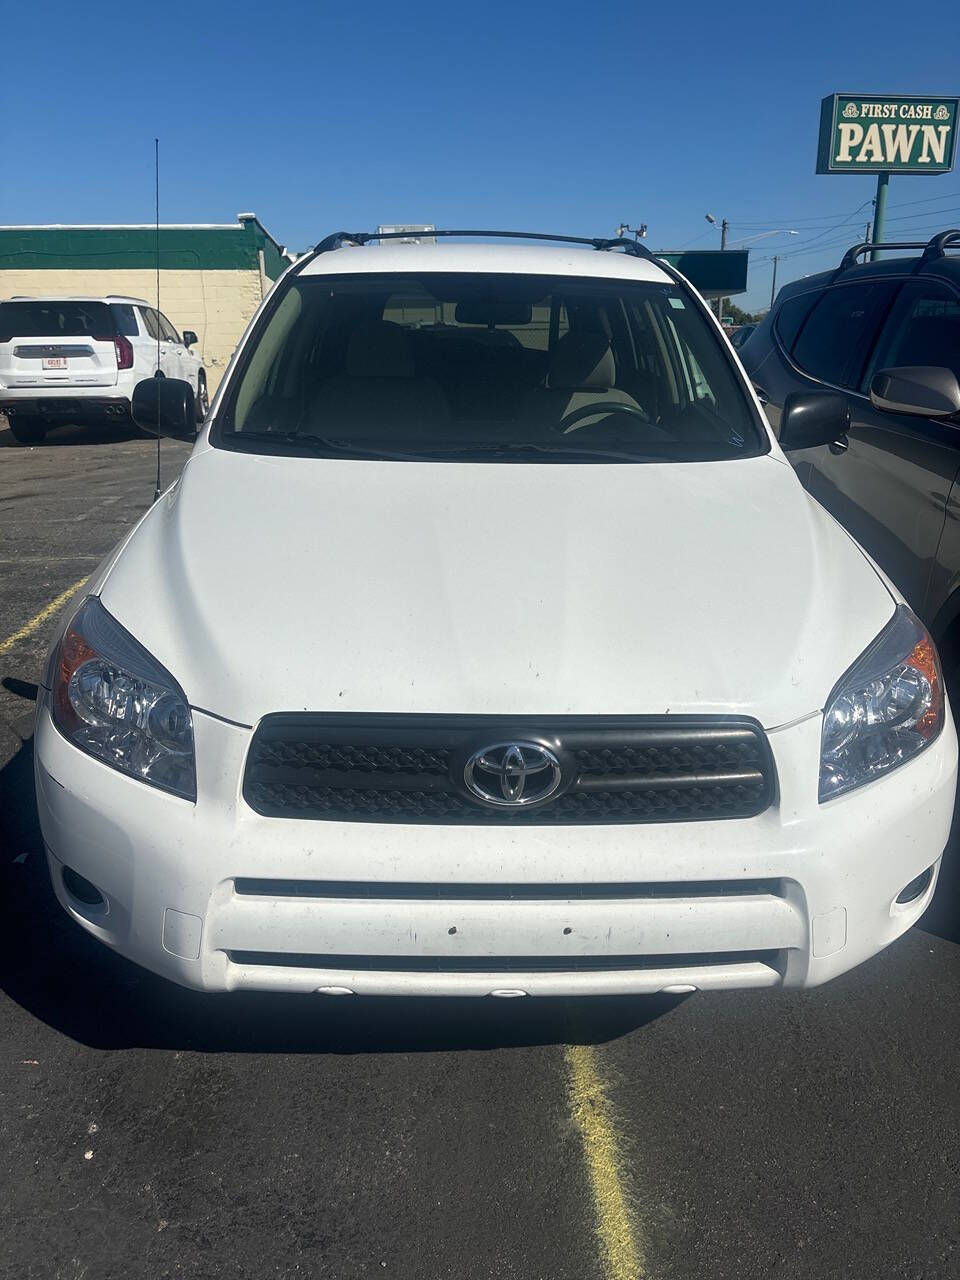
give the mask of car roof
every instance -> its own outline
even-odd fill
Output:
[[[436,272],[522,274],[617,279],[671,284],[671,277],[654,262],[618,251],[570,247],[548,247],[507,244],[442,242],[434,244],[388,242],[372,245],[351,245],[321,253],[305,264],[300,274],[304,276],[324,276],[334,274]]]
[[[875,279],[887,277],[902,278],[910,276],[916,279],[946,279],[960,286],[960,257],[946,255],[928,260],[920,267],[921,254],[909,256],[884,257],[872,262],[862,262],[842,270],[838,267],[794,281],[784,286],[777,296],[777,307],[788,298],[824,288],[832,284],[850,284],[866,279]]]
[[[96,302],[132,304],[146,306],[152,305],[144,299],[137,297],[122,295],[67,295],[61,293],[52,295],[15,295],[0,301],[17,302]]]

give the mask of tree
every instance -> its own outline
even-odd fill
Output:
[[[724,311],[723,320],[736,325],[755,324],[762,320],[760,315],[747,312],[737,306],[728,299],[725,299]]]

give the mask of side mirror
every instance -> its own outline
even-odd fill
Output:
[[[815,392],[811,393],[793,393],[786,397],[781,416],[779,439],[780,446],[785,451],[799,450],[833,443],[845,437],[850,425],[850,408],[846,396],[832,392]]]
[[[892,367],[879,371],[871,378],[870,399],[874,407],[881,410],[931,417],[947,417],[960,412],[960,387],[956,374],[949,368],[931,366]]]
[[[195,332],[188,330],[184,330],[182,334],[183,345],[188,348],[193,345],[197,344],[199,340],[197,335]]]
[[[169,378],[151,378],[139,382],[134,388],[131,405],[131,414],[136,424],[147,433],[158,436],[177,437],[195,434],[196,422],[193,388],[188,382]]]

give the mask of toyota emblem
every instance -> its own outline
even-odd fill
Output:
[[[550,750],[534,742],[512,741],[491,744],[473,753],[467,761],[464,771],[464,781],[469,791],[478,798],[489,804],[502,807],[526,806],[543,801],[556,791],[562,781],[562,771],[558,759]]]

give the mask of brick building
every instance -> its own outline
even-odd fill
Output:
[[[234,224],[160,225],[160,308],[178,330],[191,329],[197,333],[211,391],[215,390],[244,328],[268,289],[293,259],[251,213],[242,213]],[[26,295],[81,295],[116,294],[137,296],[155,304],[157,236],[153,225],[89,226],[0,226],[0,299]]]

